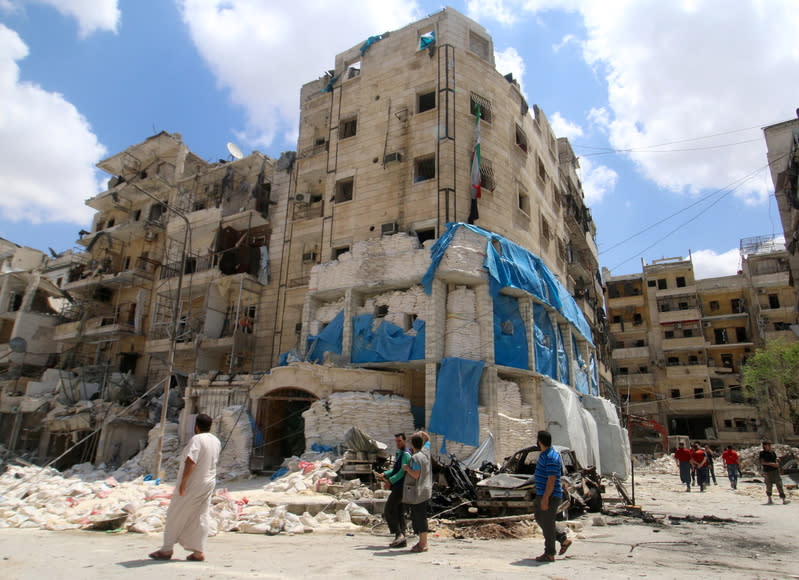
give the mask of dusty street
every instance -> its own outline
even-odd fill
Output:
[[[388,539],[364,531],[353,534],[344,531],[272,536],[225,533],[209,539],[206,564],[182,561],[154,562],[145,556],[159,545],[160,535],[82,531],[52,532],[35,529],[0,529],[0,555],[3,578],[29,578],[56,575],[61,578],[235,578],[376,577],[386,576],[438,578],[451,577],[502,578],[538,575],[555,578],[577,578],[589,573],[592,578],[644,577],[655,578],[697,577],[710,578],[799,578],[799,501],[766,507],[762,484],[742,483],[738,492],[729,492],[726,478],[704,493],[685,493],[673,475],[638,473],[635,499],[656,521],[607,515],[587,515],[576,521],[570,534],[576,541],[566,556],[551,564],[538,564],[532,559],[543,551],[541,535],[523,539],[481,540],[452,538],[438,525],[441,535],[430,539],[431,551],[421,554],[385,549]],[[732,523],[705,523],[671,519],[667,517],[706,516],[736,520]],[[186,556],[178,547],[176,558]]]

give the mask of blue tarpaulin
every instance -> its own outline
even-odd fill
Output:
[[[575,389],[580,393],[587,394],[591,394],[590,389],[586,365],[581,353],[577,344],[576,337],[572,336],[573,357],[575,362]]]
[[[374,318],[372,314],[364,314],[353,318],[353,339],[351,359],[353,363],[386,362],[403,362],[424,358],[425,325],[424,321],[417,319],[414,323],[415,335],[405,333],[402,328],[390,322],[383,320],[376,330],[372,330]]]
[[[432,432],[443,435],[446,440],[450,440],[473,446],[479,446],[478,390],[484,362],[457,358],[444,358],[438,375],[435,401],[431,412],[429,428]]]
[[[559,325],[557,328],[558,339],[557,346],[557,356],[560,374],[560,382],[566,384],[570,384],[570,376],[569,361],[566,349],[566,346],[560,325]]]
[[[324,352],[330,352],[340,355],[342,351],[344,314],[342,309],[336,316],[317,336],[308,336],[308,342],[309,346],[307,358],[308,361],[319,363],[323,362]]]
[[[542,305],[534,303],[535,360],[536,366],[536,371],[557,380],[557,371],[556,344],[555,331],[546,308]]]
[[[361,57],[366,53],[366,52],[371,46],[373,44],[378,41],[382,40],[383,36],[381,35],[376,35],[374,36],[370,36],[360,48]]]
[[[426,33],[420,35],[420,50],[425,49],[435,44],[435,31],[431,30],[430,32]]]
[[[486,254],[484,265],[489,272],[490,292],[495,298],[504,287],[511,287],[524,290],[555,309],[587,340],[593,344],[589,325],[573,298],[539,257],[498,235],[473,225],[458,222],[447,224],[447,230],[431,247],[431,264],[422,281],[426,293],[430,294],[435,273],[458,228],[462,227],[487,238],[485,250]],[[498,242],[500,252],[495,248],[491,241]]]
[[[521,316],[517,298],[505,295],[499,294],[494,297],[494,340],[495,360],[496,364],[523,369],[529,369],[529,359],[526,330],[524,321]]]

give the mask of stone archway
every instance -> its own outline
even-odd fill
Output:
[[[304,420],[302,414],[318,397],[304,389],[293,387],[284,387],[273,390],[257,400],[256,417],[255,423],[257,430],[254,439],[252,465],[254,471],[277,469],[284,459],[293,455],[301,455],[305,450]]]

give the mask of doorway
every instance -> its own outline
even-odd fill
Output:
[[[296,388],[282,388],[271,392],[260,399],[258,403],[256,422],[257,431],[254,441],[252,468],[256,470],[272,470],[277,468],[285,458],[305,453],[304,420],[301,414],[310,407],[311,403],[317,400],[316,396],[304,390]]]

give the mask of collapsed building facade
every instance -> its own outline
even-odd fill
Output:
[[[767,430],[759,421],[757,410],[746,397],[742,389],[742,365],[749,356],[773,340],[796,341],[797,305],[790,274],[790,255],[779,240],[769,236],[742,239],[740,244],[741,268],[735,275],[695,280],[692,259],[668,258],[644,264],[642,274],[612,276],[605,270],[606,301],[611,337],[614,384],[626,410],[633,418],[630,424],[633,450],[643,452],[664,451],[664,435],[685,436],[723,446],[730,444],[743,446],[757,443]],[[794,430],[786,424],[789,435]]]
[[[341,429],[355,425],[384,442],[395,432],[428,426],[438,445],[462,456],[491,432],[499,459],[533,442],[536,430],[549,427],[559,443],[575,447],[583,463],[626,474],[626,438],[612,403],[608,344],[593,222],[583,199],[577,160],[567,140],[556,138],[542,110],[529,106],[514,79],[495,70],[492,40],[481,25],[447,8],[406,28],[372,37],[335,57],[335,69],[302,87],[298,148],[275,161],[257,152],[241,159],[209,164],[190,152],[178,134],[160,133],[98,164],[112,176],[107,190],[86,202],[97,211],[91,232],[83,232],[65,288],[70,298],[54,331],[62,369],[79,369],[100,386],[98,398],[125,405],[169,380],[175,394],[167,403],[184,436],[192,414],[249,404],[254,427],[253,467],[269,468],[313,445],[341,442]],[[130,455],[155,413],[142,404],[96,442],[96,461]]]

